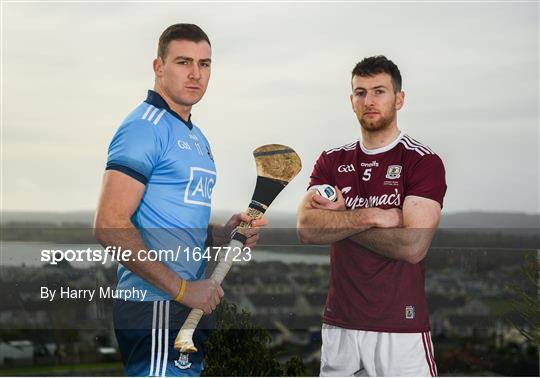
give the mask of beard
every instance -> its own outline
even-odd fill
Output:
[[[369,132],[375,132],[386,129],[393,122],[395,118],[395,114],[390,114],[392,115],[386,116],[381,115],[377,120],[369,121],[363,118],[363,117],[359,120],[361,125],[363,129]]]

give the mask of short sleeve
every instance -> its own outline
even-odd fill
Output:
[[[431,199],[438,202],[443,208],[443,201],[447,188],[445,177],[445,170],[444,165],[440,157],[434,154],[422,156],[414,166],[407,170],[407,184],[405,196],[416,196]]]
[[[146,122],[132,122],[123,125],[118,129],[109,146],[107,165],[107,170],[118,170],[141,182],[146,185],[159,158],[160,144],[159,136],[154,126]]]
[[[319,157],[316,162],[310,177],[310,182],[308,188],[308,190],[313,187],[318,185],[327,184],[333,185],[333,181],[330,173],[331,171],[328,166],[329,163],[326,154],[323,152]]]

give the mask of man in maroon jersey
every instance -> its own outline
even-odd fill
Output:
[[[438,224],[446,190],[444,166],[440,158],[427,146],[413,139],[397,128],[397,112],[404,104],[404,93],[401,89],[401,77],[398,67],[384,56],[367,57],[356,65],[352,73],[352,93],[350,97],[352,108],[361,125],[361,140],[322,152],[312,172],[309,189],[298,210],[298,233],[302,243],[331,244],[330,277],[329,290],[323,317],[321,364],[321,376],[347,376],[358,375],[381,376],[433,376],[437,374],[430,337],[428,312],[424,291],[424,260]],[[316,193],[317,185],[331,184],[337,189],[337,200],[332,202]]]

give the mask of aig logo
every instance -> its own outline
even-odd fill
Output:
[[[211,197],[216,178],[216,172],[197,167],[191,167],[190,180],[185,190],[184,201],[186,203],[211,207]]]
[[[348,164],[350,165],[340,165],[338,168],[338,172],[342,173],[346,173],[355,172],[355,169],[353,164]]]

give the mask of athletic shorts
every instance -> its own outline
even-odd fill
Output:
[[[174,301],[160,301],[138,302],[119,300],[114,300],[113,315],[115,330],[126,374],[130,376],[200,376],[204,367],[204,348],[203,343],[210,334],[214,324],[213,317],[204,315],[194,334],[193,340],[198,351],[194,353],[180,353],[174,349],[174,341],[181,326],[189,313],[190,309]]]
[[[429,376],[433,377],[437,375],[437,370],[433,354],[430,332],[412,333],[390,333],[354,330],[323,324],[322,329],[322,343],[320,376]]]

